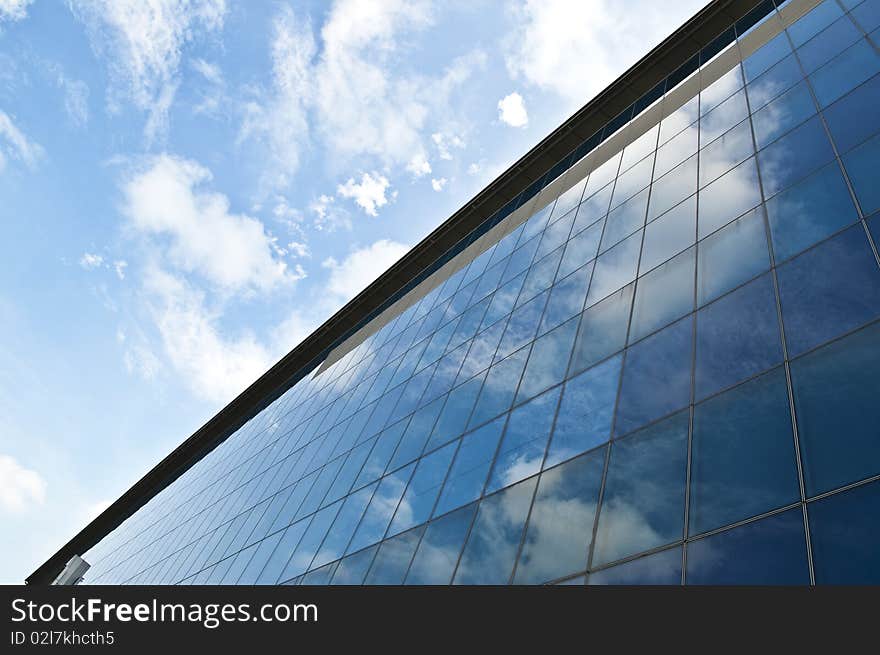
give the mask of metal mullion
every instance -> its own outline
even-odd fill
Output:
[[[806,550],[810,586],[815,586],[815,576],[809,519],[806,506],[805,483],[798,422],[797,418],[789,356],[776,262],[775,252],[766,204],[762,202],[764,224],[771,265],[770,271],[773,284],[779,331],[783,354],[783,367],[786,380],[786,389],[788,398],[792,435],[794,443],[800,500],[805,538],[804,542]],[[818,102],[814,94],[787,28],[784,31],[805,82],[824,126],[824,120],[821,116]],[[762,200],[765,196],[761,163],[756,153],[756,165],[758,172],[758,182]],[[751,117],[751,109],[748,90],[746,93],[746,102],[748,107],[753,143],[757,154],[757,142]],[[826,136],[831,143],[830,136],[825,125]]]

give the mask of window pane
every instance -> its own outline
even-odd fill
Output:
[[[697,177],[697,156],[694,155],[658,179],[659,172],[655,172],[655,180],[652,186],[648,221],[665,212],[696,191]]]
[[[876,136],[862,145],[843,156],[844,165],[851,180],[864,215],[869,215],[880,208],[880,187],[877,183],[878,162],[880,162],[880,136]]]
[[[586,185],[585,194],[588,197],[613,180],[617,175],[621,158],[619,153],[614,155],[608,160],[591,172]]]
[[[703,148],[700,152],[699,183],[701,187],[716,179],[735,166],[753,155],[754,151],[751,126],[748,120],[744,120],[722,136]]]
[[[589,585],[681,585],[682,547],[676,547],[639,558],[619,565],[591,573],[588,580]]]
[[[773,66],[750,84],[747,88],[749,98],[753,111],[763,106],[792,86],[802,80],[802,74],[799,63],[794,55],[790,55]]]
[[[857,220],[857,215],[837,162],[833,162],[815,174],[776,196],[766,203],[776,261],[783,261]]]
[[[771,276],[767,274],[700,310],[697,316],[697,335],[695,376],[696,398],[702,398],[769,368],[782,361],[783,357],[774,291]]]
[[[341,501],[314,514],[311,522],[288,562],[280,578],[282,582],[307,571],[323,540],[343,502]]]
[[[475,427],[508,410],[512,404],[523,369],[529,354],[529,348],[523,348],[490,368],[470,421],[470,428]]]
[[[687,405],[690,397],[692,330],[693,321],[688,317],[629,348],[626,357],[615,425],[615,434],[624,434]]]
[[[604,496],[599,516],[593,562],[596,566],[682,539],[687,458],[688,412],[682,412],[625,438],[612,442]]]
[[[544,394],[513,410],[510,415],[502,442],[485,493],[489,493],[514,483],[540,471],[560,393],[558,388]]]
[[[804,177],[833,158],[833,151],[818,117],[814,117],[760,152],[758,156],[760,164],[765,197],[769,197]]]
[[[699,194],[699,234],[701,238],[739,216],[760,203],[760,194],[757,171],[754,158],[751,158],[719,178],[701,190]]]
[[[728,531],[688,543],[686,583],[690,585],[761,585],[768,584],[806,585],[810,584],[802,511],[799,507]]]
[[[630,338],[630,343],[639,339],[693,310],[695,273],[696,248],[691,248],[640,278],[637,283]]]
[[[477,516],[461,557],[454,579],[454,584],[507,584],[513,569],[537,478],[532,478],[483,500],[479,507]]]
[[[484,376],[480,375],[455,388],[448,396],[442,412],[435,425],[430,439],[427,445],[427,449],[432,449],[447,442],[463,433],[479,390],[483,382]],[[427,427],[421,433],[426,433]]]
[[[847,151],[873,134],[880,130],[880,114],[875,110],[880,104],[880,77],[875,77],[870,80],[833,104],[823,112],[833,139],[840,153]]]
[[[583,314],[573,356],[572,371],[577,372],[589,367],[623,348],[625,344],[627,329],[633,297],[634,285],[632,284],[586,310]]]
[[[698,305],[704,304],[769,268],[770,263],[762,208],[758,207],[753,211],[713,234],[698,244]]]
[[[798,55],[807,73],[811,72],[823,64],[860,38],[861,34],[848,17],[841,17],[808,41],[798,49]]]
[[[660,131],[659,144],[664,144],[687,127],[694,124],[698,117],[698,97],[694,97],[661,121]]]
[[[330,584],[335,585],[361,585],[378,547],[374,546],[354,554],[340,561]]]
[[[660,147],[657,153],[654,174],[654,179],[658,179],[695,153],[698,146],[698,127],[695,123],[682,131]]]
[[[605,459],[604,449],[600,449],[543,473],[540,479],[514,579],[515,584],[539,584],[551,581],[586,569],[588,549],[592,538],[593,525]]]
[[[488,472],[498,446],[506,417],[502,417],[469,434],[464,436],[433,515],[440,515],[475,500],[481,496]]]
[[[609,439],[621,368],[622,357],[618,355],[568,381],[565,386],[545,465],[549,467],[605,442]]]
[[[813,9],[788,28],[788,30],[795,47],[799,47],[817,34],[842,15],[840,7],[834,2],[826,0]]]
[[[601,252],[606,250],[644,225],[648,198],[648,190],[646,189],[610,212],[607,219],[602,241]]]
[[[385,533],[395,509],[403,493],[414,467],[414,463],[391,474],[382,479],[347,549],[348,554],[366,546],[381,540]]]
[[[698,534],[740,521],[800,500],[790,411],[784,370],[777,369],[709,400],[695,408],[692,456],[689,533]]]
[[[647,272],[694,243],[696,238],[696,195],[688,199],[647,225],[645,235],[642,255],[640,265],[640,273]]]
[[[635,163],[642,160],[646,156],[655,150],[657,144],[658,130],[658,126],[655,125],[646,132],[637,138],[625,148],[621,165],[621,170],[626,170]]]
[[[876,519],[880,505],[880,483],[874,482],[823,499],[808,505],[816,584],[880,584],[880,550],[876,547],[880,539],[880,524]]]
[[[636,275],[642,238],[642,232],[638,232],[615,246],[601,255],[597,258],[586,305],[591,305],[624,286],[634,279]]]
[[[446,446],[425,456],[417,463],[417,467],[401,500],[394,515],[388,534],[393,535],[427,521],[431,513],[457,447],[458,443],[451,443]]]
[[[792,363],[791,372],[806,487],[809,497],[880,472],[880,442],[876,429],[880,422],[880,405],[877,400],[880,395],[880,326],[875,325],[828,345]]]
[[[364,582],[367,585],[401,585],[424,528],[421,527],[393,538],[382,543]]]
[[[616,207],[649,185],[651,178],[653,167],[653,156],[647,156],[628,170],[620,174],[616,181],[611,204],[611,207]]]
[[[757,144],[759,148],[763,148],[781,136],[813,115],[816,111],[815,105],[806,82],[801,82],[778,98],[753,114],[752,119]]]
[[[505,330],[495,357],[498,360],[519,349],[533,339],[537,330],[547,298],[549,294],[545,292],[521,306],[512,313]]]
[[[773,38],[744,60],[743,65],[745,76],[747,80],[753,80],[777,62],[791,53],[791,48],[786,34],[783,32]]]
[[[576,234],[586,228],[605,216],[608,212],[613,185],[610,184],[603,189],[588,197],[582,202],[577,211],[574,225],[572,230],[572,234]]]
[[[744,82],[740,65],[736,65],[735,67],[723,75],[700,92],[700,114],[705,115],[726,100],[742,87]]]
[[[700,139],[702,144],[708,144],[745,119],[749,115],[744,91],[740,91],[723,102],[706,114],[700,120]]]
[[[789,354],[794,356],[866,322],[880,314],[880,272],[861,225],[857,225],[777,268],[784,324]]]
[[[313,567],[319,567],[342,556],[377,486],[375,484],[364,488],[345,498],[343,504],[319,550],[314,560]]]
[[[409,585],[442,585],[449,584],[466,536],[476,509],[476,504],[472,504],[437,520],[428,525],[411,565],[405,581]]]
[[[578,319],[573,319],[536,340],[533,344],[517,395],[517,402],[521,402],[542,392],[552,386],[561,382],[567,369],[578,324]]]
[[[601,236],[603,226],[602,222],[598,222],[570,239],[566,246],[560,266],[559,275],[563,277],[580,267],[586,262],[595,257]]]
[[[583,308],[592,271],[592,265],[587,265],[557,283],[553,288],[538,333],[542,334],[581,312]]]
[[[526,276],[520,296],[517,301],[517,304],[521,304],[551,286],[554,280],[562,254],[561,248],[556,252],[550,254],[534,264]]]
[[[372,450],[355,484],[356,489],[377,479],[383,474],[392,455],[401,437],[407,423],[401,422],[385,430],[374,441]]]
[[[809,76],[821,107],[825,107],[880,71],[880,57],[866,40],[862,39]]]

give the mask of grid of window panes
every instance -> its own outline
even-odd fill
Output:
[[[86,582],[153,584],[301,584],[778,583],[880,582],[880,284],[876,242],[880,235],[880,1],[842,2],[826,0],[410,307],[320,375],[304,379],[157,496],[85,556],[94,565]]]

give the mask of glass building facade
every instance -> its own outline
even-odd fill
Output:
[[[630,109],[584,157],[574,158],[528,200],[367,326],[353,339],[160,492],[83,556],[91,565],[86,584],[775,584],[880,583],[880,142],[880,0],[793,1],[775,6],[767,2],[729,29],[726,41]]]

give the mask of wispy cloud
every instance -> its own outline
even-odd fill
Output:
[[[27,167],[33,169],[44,155],[44,149],[38,144],[30,140],[16,125],[8,114],[0,109],[0,171],[4,167],[7,157],[20,161]]]
[[[340,262],[333,258],[327,258],[321,265],[330,270],[330,276],[326,286],[327,290],[343,302],[347,302],[382,274],[394,263],[409,251],[409,246],[387,239],[381,239],[368,246],[353,250]]]
[[[34,0],[0,0],[0,22],[7,21],[16,21],[24,19],[27,15],[27,8]]]
[[[105,57],[114,85],[110,93],[110,109],[118,109],[120,102],[129,101],[147,114],[145,137],[148,145],[165,136],[168,128],[168,114],[179,84],[179,67],[184,46],[205,34],[217,31],[222,27],[226,11],[225,0],[92,0],[69,0],[73,13],[87,26],[94,51]]]

